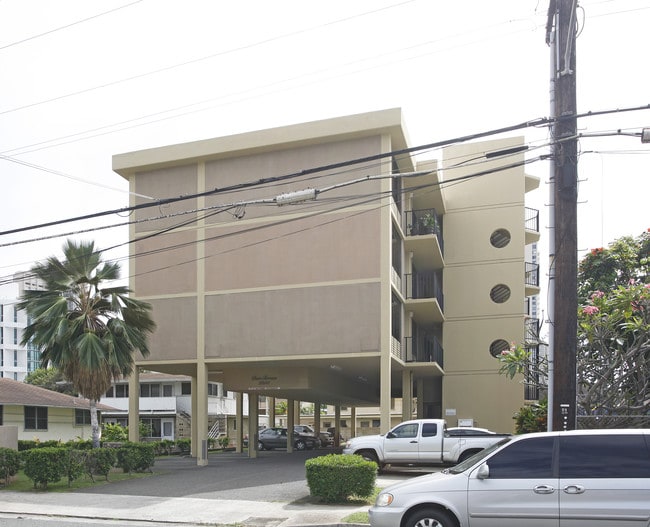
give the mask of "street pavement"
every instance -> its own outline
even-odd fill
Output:
[[[259,452],[257,459],[233,452],[210,454],[208,466],[198,467],[194,458],[178,456],[157,459],[153,468],[154,476],[106,484],[64,493],[0,491],[0,515],[22,515],[31,517],[84,518],[131,521],[144,521],[161,524],[192,525],[235,525],[259,527],[338,526],[352,513],[368,511],[368,504],[326,504],[310,496],[305,473],[305,461],[310,457],[331,453],[326,450],[288,453],[281,450],[269,452]],[[384,487],[401,480],[428,472],[410,469],[378,475],[377,486]]]

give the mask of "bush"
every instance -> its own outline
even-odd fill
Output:
[[[102,436],[102,441],[109,442],[119,442],[128,440],[128,431],[126,427],[124,427],[117,423],[106,423],[103,425]]]
[[[521,434],[535,432],[542,432],[547,430],[548,401],[545,398],[538,403],[525,406],[520,409],[513,417],[515,421],[515,434]]]
[[[20,454],[16,450],[0,447],[0,477],[4,482],[5,486],[7,484],[10,477],[14,476],[18,473],[21,464],[20,459]]]
[[[176,444],[183,454],[184,453],[189,453],[191,449],[191,439],[187,438],[181,438],[176,441]]]
[[[48,483],[55,483],[59,481],[66,472],[66,460],[68,449],[61,447],[45,447],[41,448],[34,448],[23,452],[22,457],[24,461],[24,472],[27,477],[32,480],[34,484],[34,488],[47,488]]]
[[[71,486],[72,481],[81,477],[85,473],[86,457],[86,451],[72,448],[66,448],[66,454],[63,458],[63,468],[64,474],[67,478],[68,482],[68,486]]]
[[[153,444],[127,442],[121,447],[117,449],[117,466],[121,468],[125,472],[141,472],[152,469],[155,459],[155,450]]]
[[[18,449],[20,452],[36,448],[40,448],[61,447],[63,443],[59,440],[49,440],[42,442],[38,440],[18,440]]]
[[[116,450],[111,448],[101,448],[97,449],[94,449],[88,452],[85,461],[85,466],[86,472],[94,483],[94,475],[101,475],[105,477],[107,481],[111,469],[115,466],[117,459]]]
[[[332,454],[309,459],[305,462],[308,487],[312,496],[319,497],[328,502],[347,502],[351,496],[365,498],[372,495],[374,491],[377,472],[377,467],[376,463],[365,460],[359,456],[353,455]]]

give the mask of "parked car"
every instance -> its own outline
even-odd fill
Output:
[[[320,443],[318,446],[320,447],[325,446],[329,446],[333,444],[333,437],[327,432],[321,431],[317,436],[315,430],[311,426],[307,425],[294,425],[294,430],[302,435],[305,435],[314,437],[318,437]]]
[[[258,440],[258,450],[271,450],[275,448],[287,448],[287,428],[271,427],[263,430],[259,433]],[[293,447],[297,450],[313,449],[318,447],[320,442],[319,439],[313,436],[304,435],[294,431],[293,434]]]
[[[567,525],[572,526],[647,526],[650,518],[650,430],[624,430],[618,429],[536,433],[507,437],[455,466],[439,472],[397,483],[382,490],[369,511],[371,527],[421,527],[495,526],[504,527]]]

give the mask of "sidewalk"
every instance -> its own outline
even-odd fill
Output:
[[[63,493],[49,493],[36,494],[21,492],[1,492],[0,513],[33,516],[75,517],[129,521],[143,521],[187,525],[236,525],[261,527],[330,526],[343,525],[342,519],[356,511],[367,511],[368,506],[349,505],[303,504],[298,503],[190,498],[164,498],[145,496]]]

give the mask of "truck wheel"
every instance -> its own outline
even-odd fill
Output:
[[[459,455],[458,463],[460,463],[464,461],[475,454],[479,452],[481,450],[469,450],[462,452],[460,456]]]
[[[295,449],[300,451],[305,450],[306,446],[305,442],[302,440],[297,440],[295,443]]]
[[[459,524],[448,513],[442,510],[433,508],[424,508],[416,511],[407,517],[404,527],[455,527]]]
[[[379,465],[379,461],[377,456],[375,452],[371,450],[365,450],[358,453],[364,460],[373,462]]]
[[[258,450],[261,451],[265,450],[265,447],[263,442],[259,441],[258,444]]]

